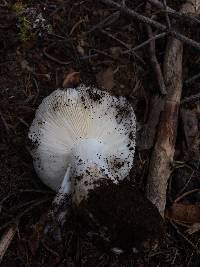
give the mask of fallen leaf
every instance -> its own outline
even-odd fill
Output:
[[[114,80],[114,76],[113,69],[110,67],[108,67],[108,68],[104,70],[99,72],[96,76],[97,82],[100,86],[105,88],[109,90],[111,90],[114,86],[115,85]]]
[[[191,235],[199,231],[200,229],[200,223],[196,223],[192,224],[186,232],[190,235]]]
[[[173,205],[166,210],[165,215],[166,218],[181,222],[186,223],[200,223],[200,205],[194,204],[187,204],[177,203],[173,203]]]
[[[121,47],[111,47],[110,50],[112,56],[116,59],[120,57],[122,52],[122,51]]]
[[[63,83],[63,87],[65,88],[74,87],[78,86],[80,83],[80,72],[76,72],[72,70],[71,69],[70,73],[68,73],[64,79]]]
[[[77,48],[77,50],[81,56],[85,56],[85,52],[84,48],[80,45],[78,45]]]
[[[33,72],[33,68],[31,67],[30,66],[27,60],[23,60],[19,63],[21,63],[21,67],[22,69],[32,73]]]

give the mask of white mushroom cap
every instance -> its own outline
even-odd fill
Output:
[[[124,97],[115,97],[104,91],[101,91],[81,84],[77,89],[56,90],[43,100],[38,109],[28,135],[31,142],[31,153],[33,157],[35,169],[38,175],[45,184],[57,192],[69,166],[71,166],[71,178],[68,182],[68,192],[70,193],[73,188],[78,188],[83,191],[83,195],[88,190],[82,187],[90,187],[101,178],[113,179],[115,182],[127,176],[133,164],[133,160],[135,149],[135,142],[136,122],[135,115],[131,106]],[[75,182],[73,177],[80,177]]]

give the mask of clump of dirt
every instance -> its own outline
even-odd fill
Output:
[[[157,209],[149,200],[144,197],[142,193],[128,182],[120,182],[119,184],[115,184],[109,181],[103,181],[100,186],[96,187],[95,190],[90,191],[88,199],[83,201],[80,205],[81,214],[84,218],[85,223],[93,227],[92,231],[96,241],[100,236],[107,244],[109,243],[110,248],[118,248],[127,251],[134,247],[138,249],[146,248],[151,249],[156,244],[160,243],[161,239],[163,239],[165,231],[165,227],[164,222]]]

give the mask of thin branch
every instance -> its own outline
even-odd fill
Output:
[[[172,221],[171,219],[170,222],[172,225],[176,230],[179,235],[186,241],[187,241],[187,243],[191,245],[198,255],[199,253],[200,255],[200,251],[194,243],[185,235],[181,232],[178,228]]]
[[[153,40],[151,40],[149,48],[150,56],[150,58],[154,72],[155,72],[157,81],[161,94],[166,95],[167,93],[165,84],[162,72],[160,66],[159,62],[158,61],[156,56],[155,45],[155,39]],[[153,32],[151,26],[147,25],[146,26],[149,39],[152,39],[153,35]],[[149,16],[150,16],[151,12],[151,5],[147,3],[146,6],[146,11]]]
[[[8,135],[10,134],[10,130],[8,125],[1,111],[0,112],[0,117],[4,125],[6,131]]]
[[[120,13],[121,12],[117,11],[115,12],[109,16],[107,17],[99,23],[91,28],[90,30],[84,33],[85,35],[89,34],[98,29],[102,29],[105,26],[111,25],[112,24],[119,18],[120,14]]]
[[[196,189],[194,189],[184,193],[180,196],[175,199],[174,202],[175,203],[179,202],[179,201],[185,197],[194,193],[196,193],[200,191],[200,189],[198,188]]]
[[[61,65],[67,65],[71,64],[71,61],[62,61],[54,57],[47,52],[47,48],[44,48],[43,51],[44,55],[49,59]]]
[[[154,71],[156,75],[156,77],[160,91],[162,95],[166,95],[167,93],[167,92],[163,76],[160,66],[160,65],[157,59],[155,51],[155,43],[153,40],[150,44],[149,50],[150,54],[150,58],[152,65]],[[147,29],[149,36],[152,35],[152,30],[150,26],[147,26]]]
[[[123,13],[141,22],[142,23],[148,24],[155,28],[156,28],[161,31],[166,31],[169,29],[164,25],[145,16],[144,16],[133,10],[132,10],[125,6],[123,6],[116,2],[111,0],[99,0],[103,3],[119,10]],[[200,50],[200,43],[193,40],[189,38],[174,30],[170,30],[169,33],[171,36],[181,41],[186,44],[191,46],[199,50]]]
[[[166,12],[167,10],[167,5],[166,0],[162,0],[165,12],[165,14],[167,25],[169,29],[171,28],[171,24],[168,13]]]
[[[139,45],[134,47],[135,48],[132,48],[122,52],[122,54],[127,54],[131,52],[135,52],[137,50],[142,48],[147,45],[151,42],[164,37],[167,35],[167,32],[163,32],[163,33],[158,34],[154,36],[153,36]]]
[[[37,206],[38,206],[52,199],[49,197],[47,197],[39,201],[38,200],[34,202],[31,206],[25,209],[21,212],[14,218],[7,222],[2,225],[0,225],[0,231],[4,229],[10,225],[13,224],[18,225],[18,224],[20,220],[25,214],[29,212]]]
[[[163,3],[159,2],[161,1],[155,0],[148,0],[149,3],[160,9],[166,13],[166,12],[171,16],[175,18],[185,19],[190,21],[194,23],[200,24],[200,20],[198,18],[197,19],[193,13],[193,15],[180,13],[166,5],[166,7],[165,9]]]
[[[200,98],[200,93],[187,97],[185,97],[181,102],[181,104],[187,103],[195,101],[198,101]]]
[[[108,32],[104,30],[101,30],[101,34],[102,33],[106,35],[112,39],[116,41],[125,47],[128,48],[129,46],[125,43]],[[140,61],[144,61],[134,52],[136,51],[130,50],[132,51],[127,50],[125,50],[130,52],[128,53],[132,52],[135,57]],[[127,54],[123,52],[122,52],[121,54]]]
[[[186,86],[187,85],[191,84],[195,81],[200,78],[200,73],[197,74],[190,78],[185,81]]]

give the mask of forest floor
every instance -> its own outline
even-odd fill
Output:
[[[50,207],[54,194],[41,183],[34,170],[32,160],[27,148],[27,134],[36,110],[42,99],[57,88],[62,88],[66,75],[73,72],[80,72],[80,82],[105,88],[112,94],[125,96],[129,99],[136,113],[138,134],[137,145],[134,167],[130,175],[131,182],[144,192],[148,173],[151,153],[156,137],[156,132],[162,98],[155,73],[152,67],[149,43],[133,51],[129,50],[149,40],[145,25],[98,1],[87,0],[79,1],[50,0],[40,1],[23,0],[19,1],[3,0],[0,4],[0,156],[0,234],[4,233],[8,227],[16,225],[16,233],[0,264],[5,267],[20,266],[70,266],[95,267],[142,266],[200,266],[200,168],[199,137],[200,117],[200,52],[192,47],[184,44],[183,63],[183,89],[178,120],[178,128],[174,159],[167,194],[167,205],[173,207],[166,217],[167,227],[167,237],[165,242],[154,251],[140,252],[129,255],[115,255],[109,252],[102,251],[76,232],[72,224],[64,245],[44,241],[42,237],[41,222]],[[191,21],[170,18],[172,23],[180,23],[180,30],[189,35],[192,39],[200,42],[200,26]],[[168,35],[156,40],[156,56],[162,69]],[[145,15],[145,1],[138,0],[132,1],[126,0],[127,7]],[[166,16],[155,7],[152,7],[152,13],[156,20],[166,25]],[[168,6],[178,11],[184,1],[172,1],[167,1]],[[142,134],[148,129],[147,135]],[[178,208],[173,204],[179,203]],[[193,78],[197,73],[199,77]]]

